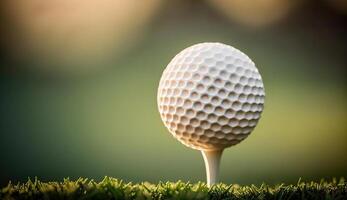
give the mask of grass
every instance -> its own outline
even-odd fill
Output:
[[[258,186],[252,185],[246,186],[219,184],[212,187],[208,188],[205,183],[200,182],[195,184],[189,183],[185,183],[180,181],[175,183],[171,182],[152,184],[146,182],[137,184],[127,183],[117,179],[106,177],[100,182],[96,182],[92,180],[81,178],[75,181],[66,179],[62,182],[42,182],[36,179],[33,181],[29,179],[26,183],[22,183],[14,184],[10,183],[5,187],[0,190],[0,199],[97,199],[129,199],[133,200],[150,199],[228,199],[280,199],[284,200],[291,199],[347,199],[347,182],[343,179],[338,180],[334,179],[330,181],[310,182],[301,182],[300,179],[296,185],[288,185],[280,184],[273,187],[265,184]]]

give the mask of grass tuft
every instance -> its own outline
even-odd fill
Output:
[[[155,185],[147,182],[136,184],[130,183],[126,183],[121,180],[109,177],[105,177],[101,182],[82,178],[72,181],[69,179],[65,179],[61,182],[42,182],[37,179],[33,181],[29,179],[26,183],[22,183],[14,184],[10,183],[5,187],[0,190],[0,199],[10,200],[15,199],[80,199],[88,200],[91,199],[115,199],[136,200],[147,199],[151,200],[176,199],[196,199],[200,200],[207,199],[217,200],[222,199],[228,200],[259,199],[276,199],[280,200],[297,199],[347,199],[347,182],[342,178],[339,180],[334,179],[330,181],[321,180],[320,182],[302,182],[300,179],[296,185],[286,185],[282,184],[271,187],[265,184],[258,186],[252,185],[246,186],[218,184],[208,189],[205,183],[199,182],[195,184],[180,181],[176,182],[161,182]]]

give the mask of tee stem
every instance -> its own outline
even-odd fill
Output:
[[[207,183],[208,187],[210,187],[214,184],[218,182],[219,171],[219,167],[223,149],[219,150],[207,151],[201,151],[203,156],[204,161],[206,170]]]

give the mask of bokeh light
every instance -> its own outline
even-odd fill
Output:
[[[260,27],[270,25],[280,21],[286,17],[299,2],[300,1],[294,0],[209,0],[208,2],[219,11],[224,15],[236,22],[250,27]]]
[[[1,2],[2,14],[6,23],[2,23],[3,37],[7,45],[7,52],[12,58],[23,66],[28,67],[27,62],[35,63],[29,67],[39,68],[47,72],[69,73],[74,72],[90,72],[90,68],[98,68],[106,66],[107,62],[125,52],[139,41],[144,32],[146,26],[159,8],[160,4],[160,0],[149,0],[141,1],[131,0],[127,1],[117,0],[101,0],[97,1],[89,0],[29,0],[25,1],[17,0],[6,0]]]

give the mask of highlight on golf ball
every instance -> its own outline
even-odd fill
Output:
[[[157,100],[158,104],[158,108],[163,122],[173,136],[185,145],[191,148],[202,151],[205,161],[209,185],[217,181],[219,160],[223,150],[225,148],[238,144],[250,134],[257,124],[263,109],[265,96],[264,87],[260,73],[251,59],[246,55],[237,49],[228,45],[217,43],[200,43],[187,48],[176,55],[167,66],[163,73],[159,84]]]

